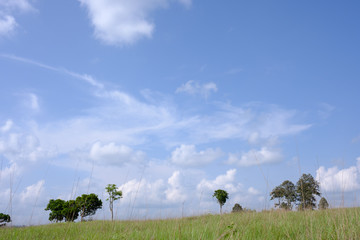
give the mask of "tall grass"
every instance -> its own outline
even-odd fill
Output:
[[[62,223],[20,228],[6,228],[0,229],[0,239],[360,239],[360,208],[348,208],[346,209],[333,209],[321,211],[311,211],[295,212],[275,211],[239,213],[219,215],[209,215],[176,219],[160,220],[132,221],[97,221],[73,223]]]

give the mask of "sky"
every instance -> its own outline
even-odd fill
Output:
[[[50,223],[45,208],[50,199],[73,199],[82,194],[96,193],[104,203],[93,219],[111,219],[105,190],[106,184],[116,184],[123,193],[123,198],[115,203],[115,219],[138,219],[163,218],[218,213],[219,207],[212,195],[215,190],[224,188],[230,195],[223,209],[228,213],[236,202],[244,207],[260,211],[275,206],[269,195],[272,189],[287,179],[295,183],[303,173],[309,173],[319,181],[322,195],[327,198],[331,207],[358,206],[360,197],[360,14],[360,1],[265,1],[135,0],[74,0],[56,1],[34,0],[0,0],[0,212],[10,214],[14,225],[33,225]]]

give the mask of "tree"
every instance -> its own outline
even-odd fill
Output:
[[[0,227],[3,226],[7,225],[5,224],[12,221],[11,220],[10,215],[6,214],[0,213]]]
[[[69,200],[64,203],[63,210],[62,212],[64,216],[66,222],[72,222],[76,220],[78,218],[80,209],[79,208],[75,200]]]
[[[226,201],[229,197],[228,198],[228,193],[224,190],[219,189],[214,192],[213,197],[216,197],[218,202],[220,206],[220,214],[222,214],[222,207],[226,202]]]
[[[53,221],[60,222],[64,219],[64,211],[63,213],[65,201],[61,199],[55,199],[57,200],[51,199],[50,200],[46,208],[45,209],[46,211],[50,210],[51,211],[49,215],[49,221]]]
[[[329,206],[328,202],[327,201],[324,197],[322,197],[319,202],[319,205],[318,206],[320,210],[324,210],[328,208]]]
[[[316,206],[316,202],[315,195],[320,196],[321,196],[321,194],[319,190],[319,183],[315,180],[311,174],[303,174],[299,180],[298,181],[296,187],[297,198],[299,202],[298,206],[300,210],[310,209],[314,209]]]
[[[232,209],[232,213],[234,213],[243,211],[243,209],[241,205],[237,203],[235,203],[234,207]]]
[[[272,200],[277,198],[279,203],[275,203],[275,207],[284,208],[282,209],[291,210],[292,208],[292,203],[296,201],[296,191],[295,186],[291,181],[287,180],[280,185],[274,188],[270,194]]]
[[[108,184],[106,188],[105,188],[109,196],[106,200],[109,201],[109,206],[111,213],[111,218],[113,222],[113,202],[121,198],[122,198],[122,191],[118,190],[115,184]]]
[[[80,210],[81,221],[83,221],[83,218],[89,216],[93,215],[95,214],[97,210],[102,208],[102,202],[98,197],[96,194],[92,193],[90,194],[83,194],[83,195],[76,198],[76,204]]]

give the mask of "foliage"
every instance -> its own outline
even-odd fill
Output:
[[[319,190],[319,183],[315,180],[311,174],[303,174],[297,183],[296,188],[297,197],[299,210],[310,209],[314,209],[316,206],[316,202],[315,195],[320,196],[321,196],[321,194]]]
[[[241,205],[237,203],[235,203],[234,207],[232,209],[232,213],[234,213],[243,211],[243,209]]]
[[[10,215],[6,214],[0,213],[0,226],[3,226],[7,224],[5,223],[11,222],[11,220]]]
[[[324,210],[328,208],[329,206],[328,202],[327,201],[324,197],[322,197],[319,202],[319,206],[318,204],[319,209]]]
[[[79,208],[75,200],[69,200],[64,203],[64,207],[62,212],[64,216],[66,222],[72,222],[76,220],[78,218],[80,209]]]
[[[220,206],[220,215],[222,212],[222,207],[226,202],[226,201],[229,197],[228,198],[228,193],[224,190],[219,189],[214,192],[213,197],[216,197],[218,202]]]
[[[277,198],[279,203],[275,203],[275,207],[284,208],[282,209],[291,210],[292,208],[292,203],[296,201],[296,195],[295,186],[291,181],[287,180],[280,185],[274,188],[270,194],[272,200]]]
[[[113,221],[113,202],[121,198],[122,198],[122,191],[117,190],[117,188],[115,184],[108,184],[106,188],[105,188],[109,196],[106,200],[109,201],[109,206],[111,213],[111,218]]]
[[[95,214],[97,210],[102,208],[102,202],[98,197],[96,194],[92,193],[90,194],[83,194],[83,195],[76,198],[76,204],[80,210],[81,221],[83,221],[83,218],[89,216],[93,215]]]
[[[55,199],[57,200],[51,199],[50,200],[46,208],[45,209],[46,211],[50,210],[51,211],[49,215],[49,221],[53,221],[60,222],[64,219],[64,214],[63,210],[64,210],[65,201],[61,199]]]

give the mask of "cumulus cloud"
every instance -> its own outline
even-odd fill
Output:
[[[208,192],[212,192],[218,189],[224,189],[224,190],[229,192],[230,193],[235,193],[241,190],[242,186],[241,184],[235,182],[236,169],[232,169],[227,171],[225,175],[221,175],[217,176],[214,180],[209,180],[203,179],[197,186],[198,192],[204,192],[202,191]]]
[[[213,92],[217,92],[218,89],[216,84],[212,82],[201,84],[192,80],[190,80],[178,88],[176,89],[176,93],[186,93],[190,95],[199,95],[206,98]]]
[[[31,110],[32,109],[34,111],[38,111],[40,109],[38,97],[37,95],[33,93],[29,93],[28,95],[27,104]]]
[[[117,145],[113,142],[106,144],[102,144],[101,142],[97,142],[92,145],[90,152],[90,158],[96,161],[97,163],[109,165],[120,166],[126,163],[139,163],[143,161],[145,157],[144,153],[140,151],[135,151],[129,147],[124,145]]]
[[[39,196],[43,192],[44,188],[45,181],[43,180],[41,180],[36,183],[27,187],[26,187],[24,191],[20,193],[20,199],[23,203],[27,203],[30,201],[36,201]]]
[[[29,11],[34,10],[33,6],[30,4],[28,0],[1,0],[0,3],[0,8],[4,9],[2,10],[8,10],[6,11],[12,10]]]
[[[96,38],[109,45],[126,45],[131,44],[144,37],[150,38],[154,32],[155,26],[154,22],[150,18],[151,13],[157,9],[166,7],[170,1],[168,0],[125,0],[121,1],[111,0],[104,0],[100,1],[94,0],[79,0],[82,5],[87,8],[89,17],[94,28],[94,34]],[[191,0],[178,0],[186,6],[191,6]]]
[[[260,150],[252,149],[249,151],[238,156],[239,155],[231,153],[229,154],[228,163],[231,164],[236,164],[240,166],[248,167],[249,166],[265,164],[278,162],[282,160],[282,155],[279,149],[272,149],[268,147],[262,147]]]
[[[178,165],[190,167],[201,166],[208,164],[221,157],[222,153],[220,149],[213,149],[209,148],[205,150],[197,152],[195,146],[196,145],[181,145],[181,146],[177,148],[172,152],[171,159],[172,162]]]
[[[4,125],[0,127],[0,132],[7,132],[11,129],[13,125],[13,121],[9,119],[9,120],[6,121]]]
[[[14,31],[18,24],[17,24],[15,19],[13,16],[7,15],[3,15],[3,17],[0,13],[0,36],[6,36],[14,32]]]
[[[360,181],[359,183],[360,178],[359,173],[360,175],[360,157],[357,160],[357,166],[352,166],[348,168],[340,169],[336,166],[327,169],[322,166],[316,171],[316,180],[319,181],[321,189],[326,192],[349,192],[354,191],[360,189]]]
[[[181,183],[181,176],[179,171],[175,171],[172,175],[168,180],[168,187],[166,191],[165,190],[166,199],[170,201],[171,202],[184,202],[187,198],[187,196],[185,191]]]
[[[45,150],[40,144],[40,141],[35,135],[31,134],[27,134],[19,132],[6,132],[8,133],[0,137],[0,153],[11,162],[24,161],[29,161],[34,162],[40,159],[53,156],[56,153],[52,150],[48,149]]]
[[[28,0],[1,0],[0,3],[0,37],[3,36],[8,36],[13,33],[18,25],[13,15],[15,11],[26,12],[34,10],[34,9]]]

